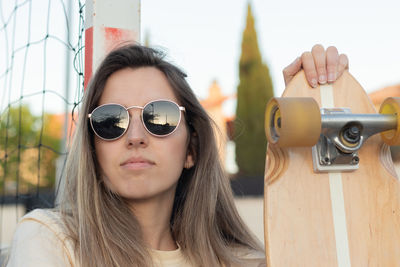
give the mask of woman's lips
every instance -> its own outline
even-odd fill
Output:
[[[155,164],[154,162],[144,158],[140,157],[132,157],[134,158],[130,158],[122,163],[121,166],[122,167],[125,169],[134,170],[139,170],[149,168]]]

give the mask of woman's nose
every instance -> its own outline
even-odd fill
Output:
[[[132,147],[134,147],[147,146],[148,142],[148,134],[142,122],[141,117],[141,113],[139,112],[131,112],[130,117],[130,122],[127,130],[126,137],[126,142],[127,146]]]

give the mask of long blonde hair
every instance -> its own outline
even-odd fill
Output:
[[[61,214],[67,228],[67,234],[72,240],[75,247],[76,259],[81,266],[152,266],[151,258],[144,242],[139,224],[124,199],[108,190],[102,180],[93,142],[93,133],[88,123],[87,115],[97,106],[107,80],[112,73],[124,68],[154,67],[163,72],[169,81],[180,104],[186,107],[185,119],[190,132],[189,151],[195,158],[195,164],[192,168],[183,170],[178,182],[170,224],[172,235],[181,248],[184,255],[195,266],[217,266],[222,264],[243,263],[239,257],[233,252],[235,248],[262,252],[261,246],[245,225],[236,210],[228,178],[221,167],[211,120],[198,101],[185,79],[186,75],[181,70],[164,60],[164,54],[157,50],[137,45],[127,45],[110,53],[104,60],[92,79],[84,96],[83,103],[79,113],[79,122],[68,157],[65,175],[65,190],[60,206]]]

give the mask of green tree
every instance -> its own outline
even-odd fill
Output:
[[[264,172],[266,147],[267,143],[264,130],[264,115],[266,104],[273,95],[273,89],[268,67],[263,63],[260,51],[258,45],[257,36],[250,4],[248,4],[247,16],[247,20],[242,39],[242,49],[239,66],[239,72],[240,82],[237,91],[237,102],[235,126],[236,160],[239,169],[239,173],[243,175],[262,175]]]
[[[31,113],[27,105],[23,105],[16,107],[11,107],[1,114],[0,127],[0,188],[2,191],[4,185],[6,194],[14,194],[18,183],[18,193],[26,193],[30,191],[35,191],[38,185],[41,187],[53,187],[55,179],[55,162],[59,154],[57,153],[60,149],[61,141],[60,135],[57,131],[51,131],[47,129],[54,129],[56,123],[61,123],[53,119],[55,115],[44,113],[43,116],[36,116]]]

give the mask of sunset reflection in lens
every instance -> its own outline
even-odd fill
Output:
[[[152,102],[148,104],[144,107],[143,114],[143,120],[148,130],[154,134],[159,135],[165,135],[170,133],[174,131],[178,124],[180,119],[180,112],[179,108],[175,103],[162,100]]]
[[[92,114],[91,119],[92,124],[93,128],[100,137],[106,139],[113,139],[117,138],[123,134],[127,128],[129,123],[127,110],[123,107],[119,105],[115,104],[110,104],[102,106],[95,109]]]

